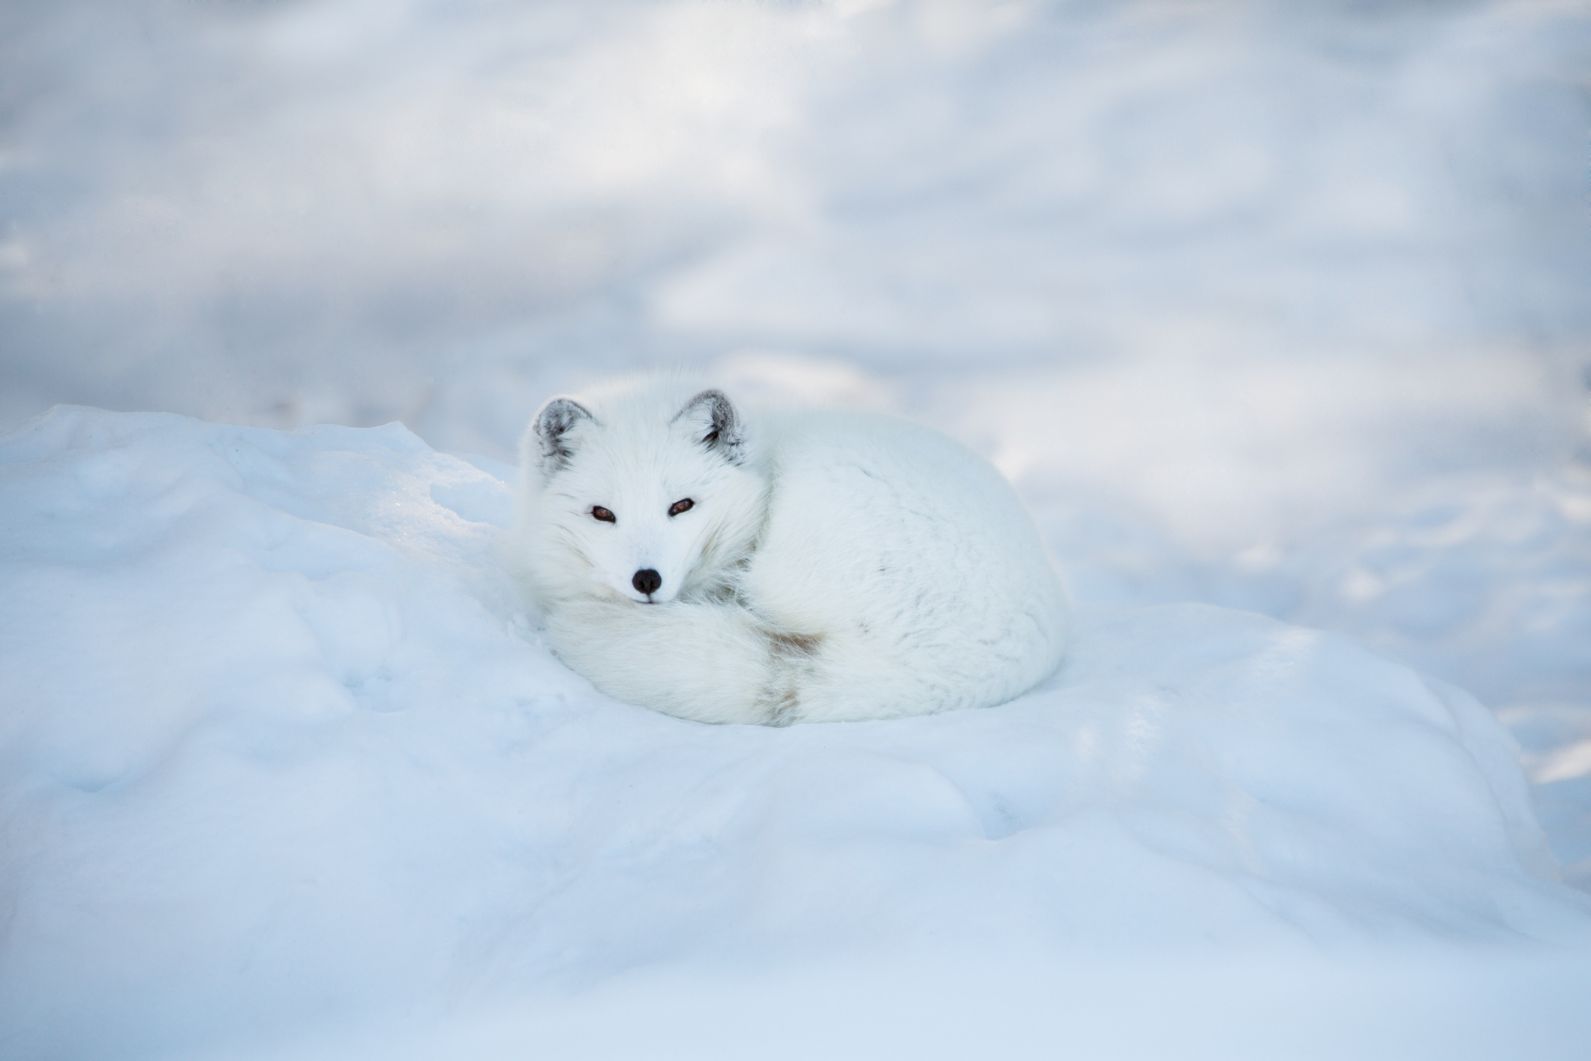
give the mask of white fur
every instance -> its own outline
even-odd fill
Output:
[[[987,463],[941,435],[904,421],[852,412],[751,412],[735,407],[732,431],[706,442],[716,405],[680,382],[654,380],[547,405],[524,436],[522,516],[513,545],[544,616],[551,646],[568,665],[610,696],[693,720],[768,724],[892,717],[1001,703],[1031,688],[1057,669],[1065,641],[1064,597],[1036,531],[1007,483]],[[654,569],[663,579],[650,604],[631,582],[638,569]],[[670,518],[669,506],[689,497],[691,510]],[[615,523],[593,519],[594,505],[612,511]]]

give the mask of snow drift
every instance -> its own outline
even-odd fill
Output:
[[[770,729],[689,724],[602,698],[545,652],[495,552],[511,506],[506,469],[436,453],[402,427],[278,431],[60,407],[0,444],[0,1047],[7,1056],[525,1056],[749,1056],[847,1055],[1165,1051],[1409,1056],[1570,1055],[1591,1029],[1577,984],[1591,971],[1591,903],[1556,880],[1508,736],[1474,699],[1336,637],[1213,606],[1154,606],[1087,624],[1064,672],[1034,693],[1004,707],[898,721]]]

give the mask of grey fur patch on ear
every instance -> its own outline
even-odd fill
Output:
[[[691,398],[674,418],[673,422],[685,422],[691,430],[696,440],[710,451],[717,452],[729,463],[738,464],[744,459],[744,434],[738,413],[726,395],[718,389],[706,389]]]
[[[548,401],[537,414],[534,423],[536,433],[540,442],[542,467],[549,475],[568,466],[574,453],[570,432],[580,423],[586,421],[595,422],[594,416],[582,405],[570,398],[557,397]]]

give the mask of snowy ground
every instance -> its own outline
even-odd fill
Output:
[[[1591,900],[1557,882],[1510,742],[1493,717],[1469,696],[1334,636],[1204,604],[1151,607],[1087,623],[1067,670],[1035,694],[999,709],[889,722],[776,729],[700,726],[603,700],[540,648],[494,558],[511,497],[500,478],[428,447],[401,427],[283,432],[62,407],[4,445],[6,667],[0,671],[7,909],[0,1015],[12,1056],[234,1056],[244,1046],[286,1056],[512,1056],[549,1041],[558,1056],[649,1056],[652,1027],[685,1056],[807,1055],[816,1040],[888,1042],[902,1023],[922,1052],[952,1056],[983,1040],[1028,1052],[1196,1042],[1218,1057],[1247,1038],[1285,1053],[1483,1056],[1530,1041],[1561,1053],[1590,1033]],[[1148,1005],[1153,1026],[1123,1032],[1114,1021]],[[767,1022],[799,1026],[766,1044]]]
[[[1031,1055],[1575,1056],[1591,1027],[1591,472],[1591,243],[1585,230],[1585,69],[1591,69],[1591,16],[1574,3],[1404,5],[835,3],[106,5],[39,1],[0,7],[0,428],[0,633],[0,1056],[85,1056],[617,1056],[811,1056],[817,1052]],[[896,410],[945,429],[996,460],[1032,507],[1077,598],[1083,638],[1066,674],[1000,711],[883,724],[770,731],[693,727],[602,700],[543,652],[495,563],[513,440],[537,401],[592,376],[674,361],[706,369],[740,391]]]

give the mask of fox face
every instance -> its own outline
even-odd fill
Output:
[[[592,409],[570,398],[555,398],[542,407],[527,439],[525,461],[538,460],[541,480],[539,520],[549,563],[558,567],[558,581],[576,589],[647,604],[667,603],[683,595],[715,591],[732,579],[732,565],[748,548],[760,528],[763,485],[748,465],[744,433],[738,413],[723,392],[706,389],[675,410],[633,406],[621,400]]]

